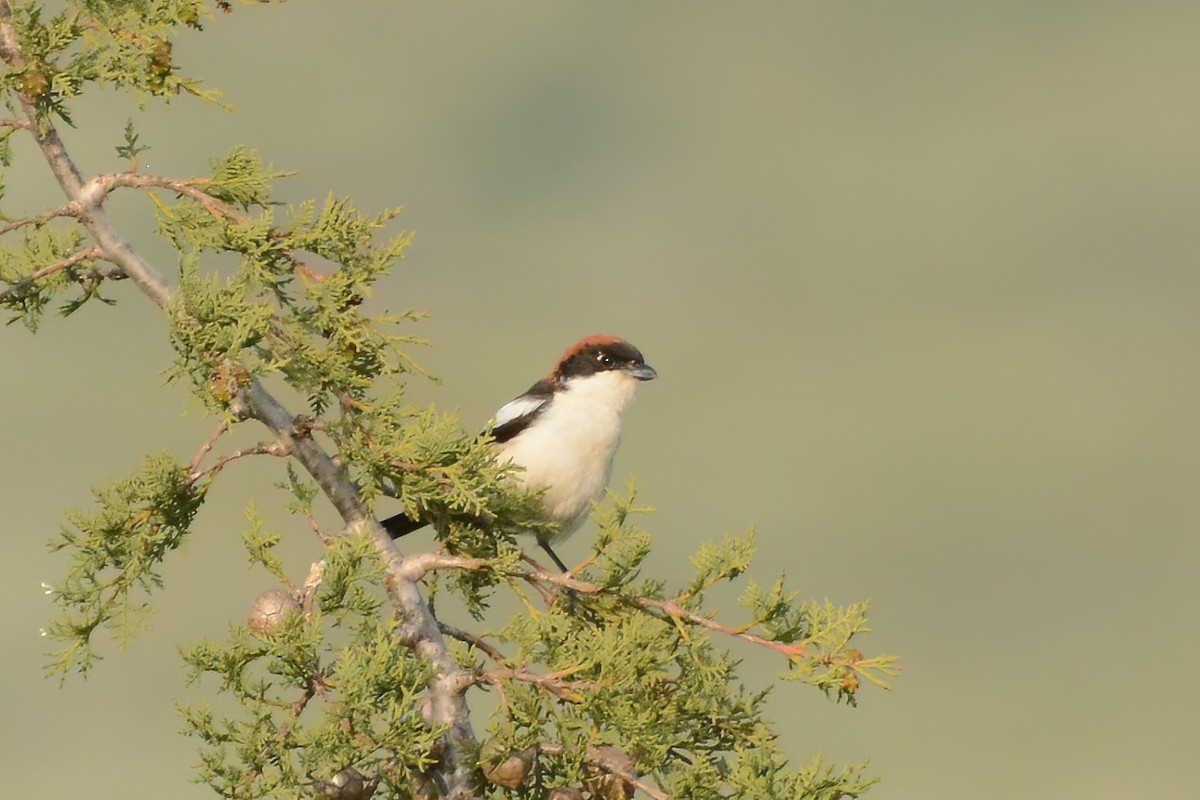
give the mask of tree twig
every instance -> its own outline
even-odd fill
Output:
[[[587,760],[588,764],[597,769],[614,776],[630,784],[644,793],[653,800],[671,800],[670,796],[658,789],[642,781],[639,776],[611,762],[611,759],[605,758],[598,752],[589,752]],[[538,745],[538,752],[550,755],[560,755],[565,748],[556,743],[542,743]]]
[[[66,216],[76,217],[77,213],[73,206],[68,204],[43,213],[10,221],[0,227],[0,236],[30,225],[34,225],[47,222],[53,219]]]
[[[227,421],[222,420],[214,431],[202,445],[200,449],[188,465],[187,472],[188,475],[195,473],[203,459],[212,449],[220,438],[229,431],[229,425]]]
[[[220,457],[212,464],[202,469],[195,469],[189,472],[186,483],[190,485],[207,476],[215,477],[228,463],[241,458],[254,455],[270,455],[278,457],[287,457],[290,453],[287,446],[279,442],[270,442],[239,449]]]
[[[444,634],[476,648],[488,656],[498,666],[479,672],[479,679],[502,689],[502,680],[512,680],[537,686],[553,696],[570,703],[579,703],[583,692],[595,686],[595,682],[563,680],[568,671],[562,670],[546,674],[537,673],[529,670],[522,664],[515,662],[508,658],[493,645],[481,637],[448,624],[439,622],[439,626]]]
[[[649,612],[658,614],[666,618],[680,620],[726,635],[768,648],[792,658],[808,657],[813,655],[801,645],[774,641],[748,632],[739,628],[725,625],[711,618],[682,607],[676,599],[662,600],[648,597],[620,594],[599,585],[584,581],[569,574],[558,575],[544,570],[536,572],[527,572],[517,576],[532,585],[551,584],[586,595],[609,595]],[[853,668],[852,663],[838,665]]]
[[[7,288],[0,292],[0,301],[6,300],[10,297],[21,293],[43,279],[59,272],[70,269],[84,261],[102,258],[103,254],[100,248],[96,246],[91,246],[77,251],[69,256],[39,269],[30,275],[12,283]]]
[[[205,187],[214,182],[207,178],[193,178],[179,179],[138,173],[130,171],[100,175],[90,179],[84,187],[83,193],[99,204],[116,188],[132,188],[147,192],[153,189],[165,189],[189,198],[198,203],[217,219],[226,220],[243,225],[251,219],[249,215],[206,191]],[[300,275],[315,282],[323,282],[327,277],[314,271],[291,252],[285,256]]]
[[[493,685],[500,685],[502,680],[510,680],[533,685],[567,703],[576,704],[582,702],[585,692],[596,687],[596,682],[563,680],[559,673],[544,674],[533,672],[520,665],[510,667],[498,668],[481,672],[481,679]]]
[[[505,664],[510,663],[508,658],[494,646],[481,637],[446,623],[439,621],[439,627],[444,634],[478,649],[498,664]]]

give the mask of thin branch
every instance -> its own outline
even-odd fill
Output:
[[[169,190],[194,200],[219,219],[225,219],[238,223],[243,223],[250,219],[248,215],[199,188],[212,183],[212,179],[202,178],[172,179],[160,176],[142,174],[135,172],[123,172],[98,175],[89,180],[84,188],[84,193],[98,203],[102,202],[116,188],[133,188],[145,191],[157,188]]]
[[[671,800],[670,796],[655,787],[651,786],[643,781],[635,774],[614,764],[610,758],[606,758],[599,752],[593,750],[588,753],[587,763],[594,768],[611,775],[630,784],[643,792],[653,800]],[[559,743],[547,743],[538,744],[538,751],[543,754],[550,755],[560,755],[564,749]]]
[[[312,614],[313,605],[317,592],[323,579],[326,567],[326,562],[322,560],[312,564],[309,573],[302,586],[301,599],[301,606],[305,615]]]
[[[556,591],[541,583],[535,582],[530,582],[530,584],[541,596],[544,603],[548,606],[552,606],[556,599]],[[521,560],[531,565],[538,574],[550,574],[543,565],[523,551],[521,552]],[[573,577],[576,570],[571,570],[567,575]],[[516,587],[512,578],[510,578],[510,586]]]
[[[230,462],[245,457],[255,455],[270,455],[278,457],[285,457],[291,454],[286,444],[278,442],[268,442],[249,447],[236,450],[219,458],[212,464],[205,468],[190,471],[184,482],[188,485],[192,485],[204,477],[209,476],[215,479],[216,475]]]
[[[67,216],[74,217],[79,216],[76,210],[72,205],[68,204],[39,214],[14,220],[0,227],[0,236],[27,226],[44,223],[56,218]]]
[[[774,650],[790,658],[800,658],[811,657],[811,653],[800,645],[774,641],[748,632],[739,628],[725,625],[715,620],[682,607],[676,599],[665,600],[622,594],[598,585],[581,580],[570,574],[558,575],[542,570],[537,572],[522,573],[518,577],[536,587],[540,584],[552,584],[584,595],[597,596],[604,595],[614,597],[648,612],[656,614],[668,619],[679,620]],[[853,665],[843,664],[848,667]]]
[[[209,178],[176,179],[153,175],[145,175],[131,171],[100,175],[93,178],[84,186],[83,193],[99,205],[116,188],[132,188],[147,192],[153,189],[165,189],[189,198],[198,203],[217,219],[226,220],[243,225],[251,219],[250,215],[207,192],[204,188],[214,182]],[[327,280],[327,276],[317,273],[292,253],[287,253],[286,257],[299,275],[317,283]]]
[[[499,685],[504,680],[512,680],[533,685],[567,703],[576,704],[582,702],[585,692],[596,688],[596,683],[589,681],[564,681],[557,673],[545,674],[535,673],[521,666],[514,666],[484,671],[479,678],[493,685]]]
[[[85,261],[98,259],[103,257],[103,253],[99,247],[93,245],[75,252],[65,258],[39,269],[30,275],[12,283],[7,288],[0,292],[0,302],[23,292],[41,280],[52,275],[72,268]],[[103,274],[102,277],[111,277]]]
[[[227,421],[222,420],[214,431],[202,445],[200,449],[189,464],[186,472],[191,475],[198,469],[199,465],[221,437],[229,431],[229,425]]]
[[[483,652],[497,664],[496,668],[483,671],[478,675],[478,679],[502,689],[502,680],[512,680],[537,686],[552,695],[566,702],[577,703],[581,701],[584,692],[595,687],[595,682],[564,680],[565,675],[569,674],[570,670],[562,670],[547,674],[543,674],[530,671],[524,665],[512,661],[494,646],[481,637],[445,623],[439,622],[439,627],[445,635],[463,642]]]
[[[672,800],[669,795],[643,781],[631,772],[606,764],[595,764],[596,767],[631,785],[644,793],[653,800]]]
[[[439,621],[439,628],[445,636],[456,639],[477,649],[489,656],[496,664],[509,663],[506,656],[482,637],[443,622]],[[508,695],[502,682],[498,680],[494,681],[487,680],[483,674],[478,674],[478,680],[490,683],[496,690],[499,697],[500,705],[505,708],[509,707]]]
[[[646,783],[629,771],[606,765],[597,765],[597,767],[610,774],[631,785],[644,793],[653,800],[671,800],[671,796]]]
[[[495,662],[505,664],[510,663],[509,659],[500,651],[480,636],[474,634],[443,622],[439,621],[439,627],[443,634],[476,648],[487,655]]]
[[[305,513],[306,520],[314,532],[322,542],[326,546],[332,545],[336,538],[322,527],[316,517],[312,514],[311,510]]]

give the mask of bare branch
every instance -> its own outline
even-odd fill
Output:
[[[215,217],[232,221],[236,223],[243,223],[250,219],[248,215],[203,190],[203,186],[213,183],[210,179],[202,178],[175,179],[152,175],[146,175],[135,172],[122,172],[94,176],[84,187],[84,194],[97,204],[101,203],[116,188],[133,188],[145,191],[153,189],[165,189],[194,200],[199,203]]]
[[[323,579],[326,566],[326,562],[322,560],[312,564],[309,573],[302,586],[301,599],[301,605],[305,614],[311,614],[317,591]]]
[[[212,464],[202,469],[190,471],[185,481],[189,486],[206,476],[210,476],[215,479],[216,475],[230,462],[247,456],[258,455],[270,455],[278,457],[285,457],[291,454],[287,446],[279,442],[270,442],[236,450],[219,458]]]
[[[78,217],[76,210],[72,205],[67,204],[40,214],[14,220],[0,227],[0,236],[27,226],[44,223],[50,220],[66,216]]]
[[[478,649],[498,664],[510,663],[506,656],[482,637],[448,624],[439,621],[439,627],[443,634],[463,642]]]
[[[217,427],[213,433],[202,445],[200,449],[196,455],[188,465],[187,474],[191,475],[198,469],[199,465],[215,445],[218,440],[229,430],[229,426],[228,422],[223,420]]]
[[[431,571],[448,569],[477,570],[486,567],[488,563],[486,559],[460,557],[441,552],[426,552],[408,556],[404,562],[404,577],[409,580],[415,582],[420,580]]]
[[[653,800],[671,800],[670,796],[645,782],[633,773],[602,760],[597,760],[593,766],[631,785],[645,794]]]

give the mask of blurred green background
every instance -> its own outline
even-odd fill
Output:
[[[405,203],[401,224],[418,234],[407,260],[374,300],[379,307],[429,309],[433,318],[413,329],[436,343],[419,354],[443,385],[415,384],[413,398],[460,410],[468,430],[547,369],[562,347],[587,332],[617,332],[637,344],[660,373],[633,409],[613,483],[636,473],[657,545],[649,569],[678,579],[699,542],[757,525],[762,582],[782,568],[805,594],[847,602],[871,597],[876,630],[863,649],[902,654],[906,670],[891,693],[865,690],[859,709],[834,706],[803,687],[779,686],[772,712],[795,759],[872,760],[876,798],[1194,797],[1200,784],[1196,631],[1200,445],[1199,397],[1200,5],[1189,2],[632,3],[321,3],[305,0],[221,16],[177,45],[176,61],[225,91],[235,115],[185,100],[139,116],[117,95],[89,99],[66,137],[86,173],[121,169],[112,149],[131,114],[150,145],[148,170],[177,175],[200,173],[233,143],[255,144],[277,167],[301,171],[282,188],[287,200],[349,193],[364,210]],[[6,797],[208,798],[209,791],[187,783],[196,754],[171,706],[184,678],[174,643],[220,633],[270,581],[249,569],[237,537],[246,496],[255,495],[295,542],[297,564],[312,556],[310,537],[273,504],[274,465],[238,464],[167,573],[168,587],[150,633],[62,689],[42,677],[41,627],[52,611],[39,586],[64,570],[44,547],[67,506],[87,503],[89,487],[136,467],[143,453],[165,447],[186,460],[213,427],[177,386],[161,387],[168,352],[158,312],[121,284],[117,309],[94,307],[31,338],[18,326],[0,331],[7,557],[0,562],[0,710]],[[9,180],[9,215],[54,202],[48,173],[25,147]],[[168,272],[174,263],[145,233],[146,200],[126,198],[113,211]],[[770,682],[780,665],[746,650],[748,680]],[[586,531],[560,550],[568,560],[586,552]]]

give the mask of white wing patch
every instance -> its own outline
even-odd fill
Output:
[[[511,401],[498,410],[494,418],[494,427],[498,427],[535,412],[551,399],[547,397],[534,397],[523,395]]]

